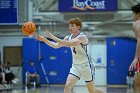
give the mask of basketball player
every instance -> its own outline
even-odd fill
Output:
[[[54,48],[59,48],[63,46],[70,47],[72,52],[73,57],[73,61],[72,68],[71,68],[68,76],[67,79],[64,90],[64,93],[71,93],[71,90],[75,84],[82,76],[86,83],[86,87],[88,88],[89,93],[103,93],[95,88],[93,81],[93,71],[94,71],[88,59],[88,57],[86,51],[86,47],[88,43],[88,39],[86,35],[82,32],[80,32],[81,26],[82,28],[82,23],[80,19],[78,18],[73,18],[69,20],[69,33],[70,31],[71,35],[67,36],[62,40],[52,34],[46,29],[45,33],[46,33],[47,36],[57,42],[52,42],[45,38],[39,35],[36,35],[37,39],[44,42],[50,46]]]
[[[137,38],[137,42],[135,56],[132,63],[131,64],[129,68],[129,70],[131,70],[135,69],[135,80],[134,78],[135,83],[135,87],[137,90],[136,89],[137,93],[139,93],[140,91],[140,3],[136,5],[132,7],[131,6],[132,13],[133,11],[133,15],[135,22],[133,24],[133,30],[135,34],[136,40]]]
[[[133,64],[131,64],[129,69],[132,70],[137,67],[136,66],[136,65],[138,61],[138,58],[140,54],[140,47],[139,49],[140,45],[140,11],[139,7],[140,9],[140,4],[138,4],[134,6],[130,9],[132,10],[135,22],[133,24],[133,30],[135,34],[137,41],[136,51],[134,59],[132,63]]]

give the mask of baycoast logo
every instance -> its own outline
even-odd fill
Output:
[[[86,0],[84,2],[84,0],[81,2],[77,0],[73,0],[73,4],[72,8],[79,10],[84,10],[82,11],[90,9],[89,10],[101,9],[105,9],[105,1],[104,0],[100,1]]]

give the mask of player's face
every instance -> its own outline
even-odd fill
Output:
[[[34,65],[33,61],[31,64],[32,68]]]
[[[140,18],[139,13],[137,13],[133,12],[133,19],[135,20],[139,20],[139,16]]]
[[[69,24],[69,31],[70,33],[74,33],[78,31],[79,31],[79,26],[76,26],[76,24]]]

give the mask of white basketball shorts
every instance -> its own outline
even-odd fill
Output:
[[[95,72],[94,66],[89,63],[90,62],[85,62],[87,63],[79,64],[72,64],[72,68],[70,69],[70,73],[68,74],[71,74],[75,76],[80,79],[82,76],[83,78],[85,81],[86,82],[90,82],[94,80]]]

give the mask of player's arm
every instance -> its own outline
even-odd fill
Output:
[[[71,40],[72,41],[63,41],[65,42],[61,41],[59,42],[65,44],[63,45],[72,46],[76,46],[80,44],[87,44],[88,42],[88,37],[87,39],[86,35],[82,35],[77,37],[76,38]]]
[[[135,55],[135,59],[138,59],[138,57],[140,54],[140,23],[136,25],[134,29],[135,29],[135,31],[137,42]]]
[[[76,38],[71,40],[72,41],[64,40],[60,39],[55,36],[53,36],[52,39],[57,42],[65,46],[70,46],[68,47],[72,46],[76,46],[82,43],[84,44],[85,40],[85,37],[84,36],[80,36]]]
[[[37,35],[35,35],[37,40],[45,42],[45,43],[51,47],[55,48],[59,48],[63,46],[62,45],[58,43],[51,41],[50,41],[42,36],[35,34]]]
[[[138,61],[138,58],[140,54],[140,25],[139,27],[140,23],[135,25],[134,26],[134,32],[136,36],[137,42],[136,49],[135,56],[129,68],[130,72],[131,71],[135,68],[136,68],[136,65]]]
[[[53,35],[52,39],[57,42],[58,42],[63,45],[66,46],[75,46],[81,43],[81,40],[77,38],[74,39],[70,41],[66,40],[63,40],[54,36]]]
[[[82,43],[83,44],[85,44],[86,40],[87,42],[87,37],[84,35],[78,36],[80,37],[75,38],[70,41],[69,41],[65,39],[63,39],[63,40],[57,37],[52,34],[47,30],[45,32],[48,37],[61,44],[65,46],[69,46],[68,47],[72,46],[76,46]]]

